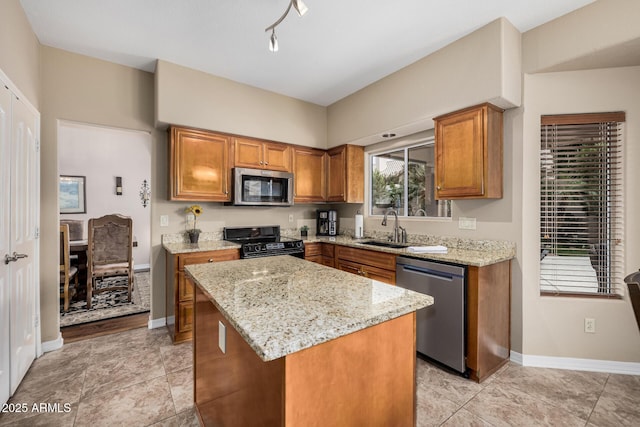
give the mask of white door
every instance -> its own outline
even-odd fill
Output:
[[[37,241],[38,195],[38,154],[37,118],[23,102],[14,98],[12,106],[12,121],[11,216],[10,236],[12,243],[10,250],[19,258],[11,263],[11,363],[11,394],[15,390],[35,358],[36,350],[36,286],[39,286]]]
[[[0,90],[0,256],[4,259],[0,260],[0,404],[6,402],[10,395],[10,348],[8,344],[10,340],[9,314],[10,304],[10,265],[4,263],[5,254],[9,254],[10,246],[9,228],[10,224],[10,160],[11,114],[10,108],[12,95],[8,89],[1,85]]]
[[[39,247],[37,237],[39,217],[39,172],[38,117],[30,108],[12,94],[5,86],[1,84],[0,109],[0,167],[0,212],[2,216],[0,222],[0,306],[0,403],[4,403],[15,391],[36,356],[36,331],[39,259],[38,254]]]

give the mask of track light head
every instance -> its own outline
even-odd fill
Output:
[[[308,8],[302,0],[290,0],[289,4],[287,8],[281,17],[270,26],[265,29],[265,32],[271,30],[272,32],[270,39],[269,46],[270,51],[274,52],[278,52],[278,45],[277,38],[275,34],[275,27],[281,23],[287,15],[293,6],[301,18],[308,10]]]
[[[273,52],[277,52],[278,50],[278,42],[277,38],[275,34],[275,29],[276,28],[272,29],[272,33],[270,39],[269,46],[269,50]]]
[[[306,6],[302,0],[292,0],[293,7],[295,8],[300,17],[301,17],[308,11],[308,7]]]

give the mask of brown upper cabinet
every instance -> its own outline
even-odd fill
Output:
[[[364,149],[362,146],[348,145],[343,145],[328,150],[327,173],[328,184],[327,187],[327,202],[364,203]]]
[[[169,130],[170,149],[169,158],[170,171],[169,176],[170,200],[199,201],[218,201],[223,202],[230,201],[230,172],[229,155],[231,140],[230,136],[199,130],[171,126]]]
[[[234,167],[240,167],[273,170],[291,172],[291,150],[290,145],[268,141],[264,141],[248,138],[236,137],[234,147]]]
[[[435,179],[436,185],[436,199],[457,199],[502,198],[503,190],[503,110],[487,103],[446,114],[435,118],[435,139],[436,161]]]
[[[325,202],[326,198],[326,170],[327,154],[325,150],[297,146],[293,146],[293,153],[294,194],[294,202],[299,203]]]

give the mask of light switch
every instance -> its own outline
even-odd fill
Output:
[[[167,215],[161,215],[160,218],[160,226],[163,227],[168,227],[169,225],[169,216]]]
[[[226,354],[226,328],[224,324],[220,321],[219,322],[219,334],[218,339],[219,337],[219,342],[218,344],[221,351],[225,354]]]
[[[476,218],[470,218],[460,217],[459,220],[459,229],[475,230],[476,228]]]

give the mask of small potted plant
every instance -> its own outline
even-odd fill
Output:
[[[199,239],[199,235],[201,230],[196,227],[197,218],[203,211],[200,205],[193,205],[185,208],[185,213],[189,214],[193,214],[194,218],[193,223],[193,227],[187,230],[188,237],[191,243],[197,243]]]
[[[309,227],[307,225],[303,225],[300,229],[300,234],[302,238],[306,238],[308,235],[308,231]]]

